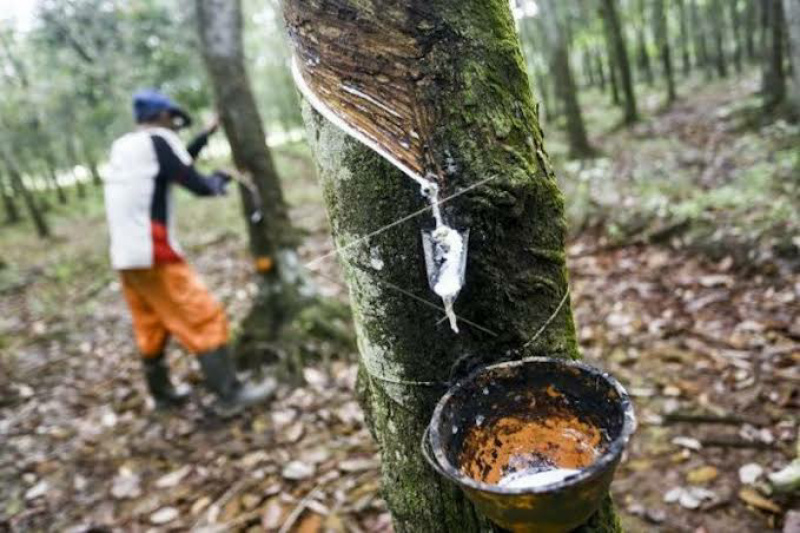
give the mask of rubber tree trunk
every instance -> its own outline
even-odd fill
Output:
[[[617,66],[616,66],[611,44],[609,39],[607,43],[608,50],[609,82],[611,98],[613,105],[620,106],[622,102],[619,92],[619,75]]]
[[[642,79],[649,85],[654,84],[654,74],[647,46],[645,27],[647,19],[644,0],[638,0],[637,5],[638,15],[638,23],[636,29],[637,65],[642,74]]]
[[[789,100],[796,114],[800,114],[800,0],[783,0],[784,15],[786,22],[787,35],[791,57],[792,73],[792,78],[790,81],[790,87],[788,92]]]
[[[292,316],[298,305],[305,278],[301,275],[296,253],[296,235],[289,218],[278,175],[265,139],[265,133],[244,63],[241,4],[239,0],[196,0],[197,19],[203,56],[211,80],[222,125],[231,147],[234,164],[257,191],[254,195],[247,187],[240,187],[252,254],[255,258],[256,269],[260,273],[259,290],[249,315],[244,321],[238,346],[241,356],[254,364],[260,361],[252,359],[262,347],[275,339],[280,329]],[[260,209],[261,217],[254,216]]]
[[[763,71],[762,86],[765,107],[771,109],[783,102],[786,95],[786,83],[783,63],[784,43],[784,24],[782,4],[781,0],[764,0],[765,17],[767,33],[767,37],[763,51]]]
[[[14,224],[20,221],[20,216],[13,194],[13,190],[7,174],[0,173],[0,195],[2,198],[6,219],[5,217],[5,224]]]
[[[73,136],[69,136],[66,145],[66,152],[68,163],[70,166],[70,175],[72,176],[76,189],[78,198],[82,199],[86,199],[86,189],[85,184],[75,171],[78,160],[78,152],[75,139]]]
[[[58,202],[62,205],[66,205],[68,202],[68,198],[65,191],[58,178],[56,168],[56,164],[52,154],[45,153],[44,159],[45,171],[45,175],[50,184],[50,187],[55,190]]]
[[[539,5],[542,13],[544,34],[548,44],[547,46],[550,57],[551,72],[555,79],[555,83],[558,88],[557,95],[561,101],[565,114],[569,147],[571,156],[578,158],[585,158],[593,155],[594,151],[589,142],[578,98],[578,93],[570,62],[568,44],[562,16],[559,12],[557,0],[540,0]]]
[[[756,49],[756,39],[758,24],[758,4],[761,0],[745,0],[745,46],[747,57],[750,62],[754,62],[757,56]]]
[[[727,77],[728,73],[727,60],[725,51],[724,40],[725,26],[724,7],[719,0],[713,0],[706,8],[710,12],[706,13],[708,18],[714,18],[714,22],[711,24],[712,34],[715,50],[715,64],[717,75],[722,78]]]
[[[703,68],[706,78],[710,78],[712,74],[712,67],[710,59],[710,53],[708,48],[707,33],[704,20],[697,0],[691,0],[690,11],[692,26],[692,33],[694,40],[694,44],[697,64]]]
[[[582,69],[582,73],[585,80],[585,86],[589,88],[594,88],[597,84],[597,82],[592,62],[592,57],[590,49],[586,48],[581,52]]]
[[[685,0],[676,0],[678,12],[680,39],[683,76],[688,76],[691,71],[691,66],[690,43],[688,23],[688,15],[686,7]]]
[[[24,184],[19,168],[13,158],[5,147],[0,147],[0,155],[9,177],[14,194],[22,199],[27,209],[36,230],[38,236],[43,239],[50,238],[51,232],[48,223],[31,192]]]
[[[741,34],[741,18],[739,12],[738,0],[730,0],[728,4],[730,14],[732,41],[734,46],[733,51],[734,68],[739,75],[742,71],[743,66],[742,63],[743,57],[742,48],[743,50]]]
[[[601,92],[605,92],[606,88],[606,75],[602,52],[595,49],[593,53],[594,61],[596,68],[596,72]]]
[[[604,22],[607,26],[607,30],[611,41],[615,62],[624,98],[624,120],[626,124],[633,124],[638,118],[636,100],[627,48],[623,34],[615,0],[600,0],[601,10]]]
[[[676,99],[676,93],[670,44],[669,43],[669,32],[667,15],[664,4],[664,0],[653,0],[654,33],[662,65],[664,80],[667,91],[667,103],[672,104]]]
[[[448,380],[470,366],[537,354],[580,356],[570,304],[559,307],[567,292],[564,205],[546,152],[508,0],[414,0],[400,4],[391,0],[285,0],[284,9],[290,34],[313,40],[317,28],[347,24],[336,44],[347,50],[364,45],[362,33],[376,40],[376,17],[387,23],[387,12],[425,52],[418,64],[420,86],[426,87],[425,100],[437,103],[437,118],[429,145],[436,160],[449,162],[442,188],[443,197],[497,175],[443,206],[445,216],[456,228],[470,228],[466,284],[456,303],[456,313],[484,329],[463,323],[462,333],[454,334],[436,309],[421,303],[418,298],[434,306],[426,275],[420,232],[433,224],[427,212],[365,241],[366,236],[426,206],[417,183],[306,106],[304,112],[309,138],[317,160],[327,209],[352,301],[361,361],[360,400],[382,455],[382,491],[398,532],[475,533],[488,530],[486,522],[456,488],[437,476],[426,464],[420,452],[420,437]],[[621,531],[609,499],[583,530],[588,531]],[[527,346],[532,334],[553,316],[543,334]],[[377,65],[363,65],[365,73]]]

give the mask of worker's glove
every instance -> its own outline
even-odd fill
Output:
[[[227,194],[227,186],[233,178],[230,175],[223,171],[216,171],[210,176],[211,186],[214,190],[216,195],[223,195]]]

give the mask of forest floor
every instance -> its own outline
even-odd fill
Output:
[[[800,283],[797,276],[797,162],[787,155],[800,141],[800,132],[785,123],[757,117],[752,78],[682,88],[689,97],[662,111],[658,94],[642,99],[647,118],[630,131],[615,128],[616,114],[599,94],[588,95],[588,126],[605,157],[581,164],[563,160],[560,134],[547,135],[548,148],[558,161],[574,233],[568,250],[576,317],[586,358],[616,375],[634,396],[640,427],[617,474],[612,492],[629,531],[756,532],[780,529],[799,499],[768,493],[763,474],[784,467],[794,457],[800,401]],[[198,402],[172,415],[154,412],[146,397],[120,286],[107,264],[105,223],[98,190],[90,198],[52,213],[57,239],[43,246],[26,226],[2,230],[0,276],[0,531],[80,531],[168,529],[302,531],[391,531],[390,520],[379,494],[379,461],[354,398],[354,353],[306,370],[300,383],[285,383],[271,408],[227,423],[205,419]],[[179,196],[180,231],[190,259],[236,322],[243,316],[255,291],[236,194],[213,202]],[[332,249],[328,227],[307,149],[293,145],[276,153],[295,223],[308,232],[300,254],[307,260]],[[198,384],[196,364],[175,345],[167,351],[179,382]],[[316,280],[325,294],[345,300],[347,291],[323,278]],[[340,275],[331,261],[327,278]]]

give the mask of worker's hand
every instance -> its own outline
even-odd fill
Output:
[[[214,187],[217,195],[227,195],[227,187],[231,180],[232,180],[232,176],[226,172],[218,170],[212,174],[211,179],[215,181],[213,187]]]

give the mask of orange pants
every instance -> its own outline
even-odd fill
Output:
[[[184,262],[157,265],[151,268],[124,270],[120,271],[123,291],[131,311],[136,341],[139,349],[144,357],[154,357],[161,353],[169,336],[173,335],[190,352],[201,353],[218,348],[228,342],[228,322],[223,309],[213,298],[193,269]]]

